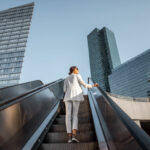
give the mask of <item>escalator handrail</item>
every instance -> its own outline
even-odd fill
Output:
[[[0,111],[10,106],[11,105],[16,103],[27,97],[31,96],[33,94],[40,92],[40,91],[49,87],[61,81],[63,81],[63,79],[59,79],[57,80],[44,85],[40,86],[28,91],[29,92],[26,92],[14,98],[11,98],[4,101],[0,102]]]
[[[144,150],[150,150],[150,138],[145,132],[145,131],[140,128],[126,113],[111,99],[100,87],[100,86],[97,87],[98,89],[105,99],[110,105],[116,113],[122,122],[124,124],[134,137],[142,148],[144,148]],[[90,79],[93,83],[97,83],[93,81],[92,78],[88,77],[88,83],[90,83]]]

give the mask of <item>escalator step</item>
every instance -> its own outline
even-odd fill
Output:
[[[50,129],[49,131],[52,132],[65,132],[66,130],[66,125],[62,124],[53,124]],[[94,127],[92,123],[88,123],[84,124],[79,124],[79,131],[85,131],[90,130],[94,130]]]
[[[86,107],[82,107],[81,109],[80,107],[78,113],[86,112],[90,112],[90,108]]]
[[[80,106],[82,107],[87,106],[85,107],[89,107],[89,102],[87,101],[83,101],[85,102],[80,102]]]
[[[45,143],[66,143],[68,139],[68,136],[66,132],[49,132],[46,136],[44,142]],[[84,132],[79,132],[77,133],[77,137],[80,142],[85,142],[96,141],[96,136],[94,132],[92,131],[88,131]]]
[[[78,118],[78,122],[81,123],[88,123],[92,122],[92,118],[88,117],[85,118],[85,117],[81,118]],[[57,118],[54,120],[54,124],[65,124],[65,118]]]
[[[92,115],[87,116],[86,114],[80,114],[79,116],[78,114],[78,119],[79,119],[82,118],[80,119],[87,118],[91,118],[92,120]],[[58,114],[56,118],[63,118],[63,119],[67,116],[64,114],[65,115],[59,114],[59,116]]]
[[[90,111],[90,107],[86,105],[80,105],[79,108],[79,113],[82,112],[89,112]]]
[[[79,118],[81,116],[87,117],[91,116],[91,111],[79,111],[78,114]]]
[[[79,109],[78,113],[79,115],[83,113],[91,113],[90,108],[89,110],[83,109]]]
[[[39,150],[98,150],[98,143],[96,142],[87,142],[83,143],[58,143],[46,144],[42,144]]]
[[[92,115],[89,113],[91,112],[87,113],[83,113],[77,116],[80,117],[91,117],[92,119]],[[61,118],[65,118],[65,114],[60,114],[56,117]]]

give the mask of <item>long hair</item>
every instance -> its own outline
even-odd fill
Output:
[[[73,72],[75,68],[78,68],[75,66],[71,66],[69,70],[71,72],[68,73],[69,75]]]

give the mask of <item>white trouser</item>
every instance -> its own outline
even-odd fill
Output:
[[[80,102],[81,101],[65,101],[66,114],[65,121],[66,125],[67,133],[72,133],[73,128],[74,129],[78,130],[78,113]]]

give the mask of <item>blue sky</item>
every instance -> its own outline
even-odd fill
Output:
[[[150,1],[148,0],[131,0],[122,1],[120,0],[11,0],[0,0],[0,10],[4,10],[13,7],[32,2],[35,2],[35,6],[28,40],[21,76],[20,83],[39,79],[46,83],[68,76],[69,67],[73,65],[78,66],[80,73],[85,81],[87,82],[87,77],[90,76],[89,59],[88,53],[87,36],[92,30],[96,27],[100,29],[105,26],[112,30],[115,34],[117,45],[122,63],[139,54],[150,48]]]

